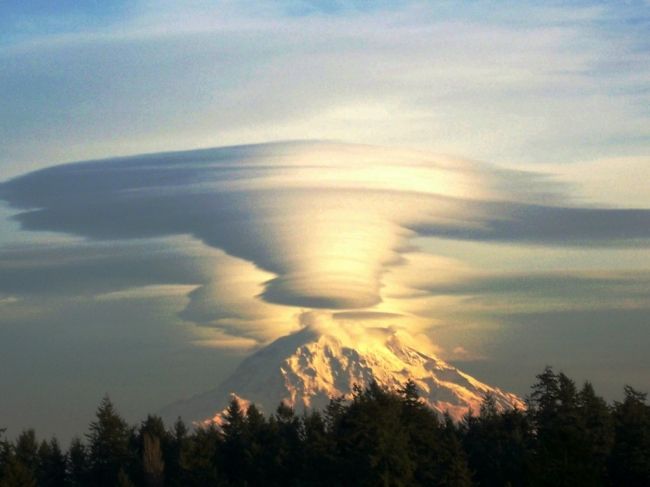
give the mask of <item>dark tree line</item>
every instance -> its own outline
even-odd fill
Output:
[[[364,390],[356,389],[352,400],[333,399],[324,411],[299,415],[283,404],[268,418],[252,405],[245,413],[235,400],[228,406],[223,427],[211,426],[190,431],[180,419],[169,430],[157,416],[148,416],[139,426],[129,426],[119,415],[108,398],[103,399],[84,441],[75,439],[64,452],[56,439],[38,441],[33,430],[25,431],[12,443],[0,435],[0,487],[121,486],[410,486],[650,486],[650,407],[646,402],[646,395],[626,386],[624,401],[608,405],[587,382],[579,390],[570,378],[547,367],[532,387],[527,410],[498,411],[494,398],[487,395],[479,411],[457,424],[421,404],[415,384],[409,381],[399,391],[388,391],[374,384]]]

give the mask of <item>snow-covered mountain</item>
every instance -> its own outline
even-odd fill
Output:
[[[243,361],[236,371],[216,389],[166,407],[161,413],[166,420],[172,420],[179,416],[186,420],[201,422],[217,417],[234,394],[243,401],[255,403],[266,413],[273,413],[282,400],[301,412],[305,408],[322,409],[332,396],[350,396],[354,385],[366,386],[374,379],[381,385],[395,389],[402,386],[409,377],[416,383],[425,402],[437,412],[447,412],[458,421],[471,407],[476,413],[486,393],[493,393],[499,408],[524,407],[523,402],[516,396],[480,382],[433,355],[420,352],[411,345],[412,338],[403,332],[388,328],[365,328],[361,336],[335,330],[335,333],[328,333],[316,328],[308,327],[298,332],[278,339]]]

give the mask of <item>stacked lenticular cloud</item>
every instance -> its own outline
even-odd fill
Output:
[[[583,242],[607,245],[650,237],[650,211],[572,207],[562,188],[545,176],[499,168],[486,164],[413,151],[323,142],[289,142],[147,155],[68,164],[38,171],[0,184],[0,197],[21,210],[15,217],[25,229],[63,232],[96,240],[119,241],[154,238],[198,239],[216,252],[218,264],[214,272],[204,269],[183,316],[187,319],[235,330],[256,312],[255,319],[272,314],[286,316],[303,309],[362,310],[400,315],[418,315],[403,302],[436,287],[421,280],[452,271],[429,244],[424,252],[413,244],[420,238],[522,242],[561,245]],[[229,306],[240,309],[240,316],[226,324]],[[420,283],[396,282],[397,277],[410,275]],[[416,261],[411,273],[403,271]]]

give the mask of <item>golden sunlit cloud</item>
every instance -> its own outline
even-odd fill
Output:
[[[0,197],[23,211],[14,216],[25,229],[62,232],[98,241],[155,240],[173,252],[180,268],[150,284],[145,266],[135,275],[141,283],[128,283],[96,293],[98,300],[155,298],[183,294],[190,298],[179,317],[200,327],[198,342],[206,346],[245,348],[306,326],[305,321],[313,310],[322,310],[319,320],[333,327],[362,322],[368,327],[401,327],[416,335],[444,321],[455,310],[529,309],[533,297],[538,303],[561,303],[565,296],[548,291],[556,283],[594,288],[621,281],[610,275],[549,273],[534,275],[478,270],[461,256],[446,256],[437,251],[440,239],[531,245],[627,246],[650,238],[650,211],[572,207],[565,186],[555,184],[548,175],[509,170],[487,164],[417,151],[324,142],[293,142],[147,155],[65,165],[31,173],[0,185]],[[620,284],[641,292],[629,299],[643,300],[644,277],[635,276]],[[476,300],[476,295],[492,295],[492,300]]]

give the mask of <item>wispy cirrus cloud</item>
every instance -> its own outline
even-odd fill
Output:
[[[192,7],[144,2],[115,17],[115,22],[88,25],[83,31],[33,34],[0,50],[3,115],[0,122],[5,141],[0,158],[8,175],[56,162],[120,154],[299,138],[329,138],[359,142],[407,145],[500,162],[564,162],[604,157],[637,156],[649,150],[647,82],[650,76],[650,58],[643,24],[629,22],[633,8],[636,20],[645,18],[647,6],[627,7],[616,4],[585,4],[579,8],[521,3],[496,11],[481,2],[456,8],[408,3],[365,9],[337,9],[318,4],[195,2]],[[294,12],[302,4],[304,14]]]

